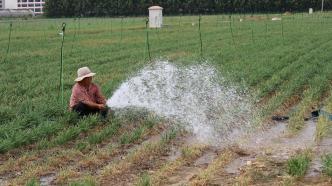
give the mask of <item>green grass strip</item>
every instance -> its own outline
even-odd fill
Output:
[[[299,154],[289,160],[288,159],[287,166],[287,172],[292,176],[296,177],[300,177],[304,176],[306,172],[309,167],[309,162],[310,164],[311,158],[309,152],[306,152]]]
[[[89,144],[97,144],[102,142],[105,138],[115,135],[118,131],[120,129],[121,125],[120,121],[116,120],[113,120],[111,123],[111,125],[109,125],[99,133],[93,134],[88,137],[87,140]]]
[[[140,126],[133,131],[129,133],[124,133],[120,138],[120,144],[124,145],[125,144],[129,144],[134,142],[141,138],[145,132],[149,129],[154,128],[152,127],[156,124],[156,120],[155,120],[152,118],[146,118]]]
[[[57,135],[53,140],[49,142],[45,140],[41,142],[37,147],[41,149],[54,147],[59,145],[63,145],[72,140],[76,139],[79,135],[80,133],[85,132],[92,128],[98,124],[98,116],[90,116],[88,117],[83,119],[79,121],[80,122],[76,125],[68,128],[62,132]]]
[[[332,154],[326,154],[328,155],[324,155],[322,158],[323,166],[323,173],[329,176],[330,177],[332,177]]]

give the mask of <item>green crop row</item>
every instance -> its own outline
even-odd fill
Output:
[[[82,119],[77,123],[77,125],[69,127],[64,130],[56,135],[52,140],[47,140],[49,139],[45,138],[38,143],[38,148],[41,149],[53,147],[60,145],[63,145],[70,141],[75,139],[82,133],[86,132],[90,129],[94,127],[99,123],[98,118],[97,116],[89,116],[89,117]]]
[[[1,64],[0,76],[3,83],[0,87],[0,146],[6,151],[10,149],[30,144],[57,134],[67,129],[71,130],[57,143],[65,143],[83,130],[76,128],[71,129],[70,125],[75,125],[78,121],[60,122],[67,114],[63,111],[68,105],[59,105],[58,94],[59,87],[58,82],[59,62],[60,58],[59,53],[61,38],[58,34],[62,23],[67,23],[64,57],[64,91],[65,100],[69,99],[77,68],[84,66],[88,66],[98,74],[95,78],[96,83],[100,84],[106,97],[110,97],[116,88],[130,76],[147,64],[146,37],[144,18],[126,18],[122,19],[110,18],[90,18],[85,19],[58,19],[22,21],[13,20],[13,29],[9,53],[6,63]],[[271,114],[294,95],[299,96],[304,99],[303,91],[309,87],[317,88],[313,84],[325,78],[330,81],[332,77],[318,74],[321,69],[326,69],[331,59],[330,53],[331,27],[331,14],[310,16],[294,14],[289,16],[282,16],[283,21],[269,21],[272,17],[281,15],[269,15],[269,20],[265,19],[266,15],[256,15],[243,17],[238,15],[232,17],[230,25],[228,15],[202,16],[201,29],[204,59],[216,67],[227,80],[241,84],[250,89],[260,99],[271,96],[264,107],[265,115]],[[154,59],[169,59],[177,63],[191,64],[203,62],[199,53],[200,47],[198,27],[198,16],[184,16],[180,17],[165,17],[163,29],[149,29],[151,53]],[[5,54],[8,43],[8,22],[0,22],[0,53]],[[317,91],[307,94],[314,94],[317,99],[313,100],[308,98],[310,106],[320,101],[319,97],[326,91],[326,86],[321,86]],[[92,141],[99,142],[114,130],[109,127],[109,131],[96,137]],[[27,135],[25,141],[19,138],[30,133],[35,130],[36,139],[31,139]],[[48,125],[52,126],[53,133],[49,135],[46,129]],[[2,63],[4,55],[0,55]],[[262,16],[265,20],[258,20]],[[142,132],[138,130],[136,135]]]

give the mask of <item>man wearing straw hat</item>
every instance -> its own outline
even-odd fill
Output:
[[[77,73],[78,77],[75,80],[75,84],[72,89],[72,92],[70,100],[70,109],[77,112],[80,116],[84,116],[92,114],[100,113],[104,118],[106,118],[108,111],[105,98],[102,94],[99,87],[96,84],[92,83],[92,78],[95,74],[87,67],[83,67],[78,69]]]

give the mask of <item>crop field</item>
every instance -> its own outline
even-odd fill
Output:
[[[310,14],[305,13],[289,14],[279,14],[179,16],[165,16],[163,29],[146,29],[146,18],[75,18],[53,19],[5,20],[0,21],[0,171],[0,185],[184,185],[331,185],[332,155],[332,139],[331,122],[324,115],[315,120],[306,120],[312,111],[325,107],[326,112],[332,112],[331,82],[332,78],[332,12]],[[166,60],[175,65],[184,66],[199,64],[208,64],[221,73],[224,79],[249,93],[257,109],[255,116],[258,123],[253,136],[246,136],[244,143],[220,147],[206,144],[192,143],[192,134],[170,118],[164,118],[149,110],[134,108],[117,109],[115,116],[105,121],[95,116],[80,118],[74,113],[68,111],[68,104],[77,69],[83,66],[87,66],[97,73],[94,80],[101,88],[106,97],[110,98],[123,83],[143,68],[158,60]],[[61,103],[60,83],[61,35],[62,23],[66,23],[63,52],[64,92],[64,104]],[[273,115],[290,116],[289,121],[280,123],[270,121]],[[316,168],[316,163],[322,166]]]

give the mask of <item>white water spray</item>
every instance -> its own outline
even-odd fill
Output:
[[[152,111],[161,116],[175,120],[185,125],[185,128],[192,131],[196,138],[200,143],[218,144],[218,142],[225,142],[226,139],[233,138],[230,134],[239,133],[233,131],[239,131],[251,125],[252,107],[249,100],[245,94],[239,93],[235,87],[223,85],[224,80],[220,77],[215,69],[208,65],[195,65],[183,67],[179,67],[166,61],[160,61],[152,65],[148,66],[143,69],[134,77],[123,83],[108,101],[108,105],[112,108],[141,107]]]

